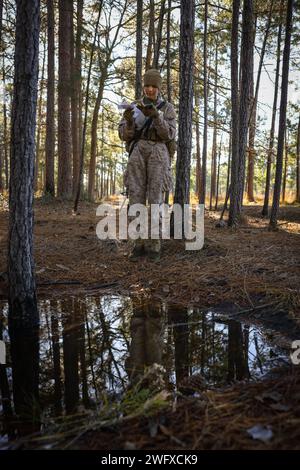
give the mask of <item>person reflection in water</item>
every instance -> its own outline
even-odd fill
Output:
[[[163,342],[164,320],[163,314],[158,307],[147,305],[139,308],[135,309],[132,317],[130,326],[131,342],[129,349],[129,355],[125,362],[125,368],[129,378],[130,384],[137,383],[144,375],[146,368],[147,368],[155,364],[162,365]]]

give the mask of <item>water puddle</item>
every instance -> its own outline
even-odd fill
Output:
[[[185,309],[161,303],[150,302],[141,304],[128,297],[112,295],[80,297],[73,297],[63,300],[44,300],[39,303],[41,323],[38,331],[28,333],[22,332],[9,336],[7,324],[7,305],[0,305],[0,338],[6,343],[7,353],[6,365],[0,365],[1,414],[0,429],[4,439],[12,439],[24,433],[32,432],[32,414],[43,418],[43,423],[52,417],[74,413],[81,409],[92,409],[104,403],[117,401],[130,384],[134,384],[143,375],[145,368],[155,364],[162,365],[158,368],[168,389],[178,390],[192,376],[200,377],[204,387],[223,386],[237,380],[257,380],[271,371],[275,361],[287,359],[287,353],[274,344],[266,331],[256,326],[236,321],[212,312],[202,312],[197,309]],[[13,410],[23,417],[22,431],[13,424]],[[8,431],[7,418],[10,423]]]

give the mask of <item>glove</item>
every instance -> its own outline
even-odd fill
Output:
[[[127,109],[123,114],[124,119],[126,120],[129,125],[132,125],[133,123],[133,118],[134,110],[132,109]]]
[[[146,117],[155,119],[156,118],[159,116],[159,113],[155,105],[148,105],[144,106],[143,104],[138,104],[137,106]]]

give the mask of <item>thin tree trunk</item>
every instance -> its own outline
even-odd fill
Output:
[[[154,25],[155,17],[155,7],[154,0],[150,0],[149,11],[149,22],[148,41],[146,57],[146,64],[145,68],[146,70],[150,69],[151,65],[152,51],[154,49],[155,43],[155,29]]]
[[[6,104],[4,101],[3,109],[3,113],[4,133],[4,153],[5,173],[5,186],[7,190],[9,186],[9,149],[8,140],[9,142],[8,135],[7,114],[7,109]]]
[[[215,210],[216,212],[218,209],[218,205],[219,189],[220,171],[220,161],[222,142],[222,134],[221,137],[219,147],[218,156],[217,171],[217,175],[216,192]]]
[[[172,102],[172,93],[171,72],[171,41],[170,37],[171,21],[171,16],[172,0],[168,0],[167,24],[167,36],[166,51],[167,73],[167,96],[168,102]]]
[[[200,196],[201,180],[201,160],[200,139],[200,91],[198,86],[196,86],[195,89],[195,97],[196,119],[196,172],[196,194],[199,201]]]
[[[194,0],[183,0],[180,4],[180,15],[181,20],[180,25],[180,42],[179,46],[180,64],[180,80],[179,119],[178,148],[176,167],[176,185],[175,189],[174,202],[183,205],[189,203],[190,189],[190,168],[192,144],[192,122],[193,100],[193,81],[194,59],[193,53],[194,45],[194,40],[195,4]]]
[[[76,97],[78,109],[78,143],[79,147],[78,154],[78,162],[74,162],[75,166],[75,170],[73,167],[73,175],[75,175],[76,183],[76,188],[78,187],[79,179],[80,153],[82,146],[82,113],[83,105],[82,82],[82,30],[83,12],[84,0],[77,0],[77,23],[76,42],[75,59],[76,81],[75,80]]]
[[[161,0],[161,6],[159,16],[158,26],[157,31],[156,40],[154,48],[154,55],[152,67],[158,69],[159,67],[159,60],[160,52],[162,37],[162,31],[164,18],[165,10],[165,0]]]
[[[239,75],[238,52],[238,42],[239,14],[240,0],[233,0],[231,34],[231,101],[232,105],[231,114],[231,148],[232,152],[231,167],[230,201],[229,217],[228,224],[231,225],[235,225],[238,212],[238,176],[239,154]],[[221,221],[224,212],[224,208],[221,217]]]
[[[136,28],[136,81],[135,96],[136,100],[142,97],[142,92],[142,65],[143,55],[142,57],[143,49],[142,41],[143,39],[143,33],[142,29],[143,23],[143,0],[137,0],[137,5]]]
[[[202,162],[202,169],[201,181],[200,196],[199,203],[205,205],[206,193],[206,181],[207,159],[207,131],[208,109],[208,91],[207,68],[207,33],[208,11],[208,0],[205,0],[204,7],[204,33],[203,56],[203,65],[204,87],[204,112],[203,110],[204,118],[203,139]]]
[[[250,97],[251,109],[249,123],[249,133],[248,152],[247,187],[247,197],[249,202],[255,202],[253,185],[254,183],[254,168],[255,150],[254,146],[255,142],[256,118],[256,114],[257,110],[256,100],[254,94],[254,48],[253,48],[251,56],[249,73],[251,81],[250,82]],[[253,42],[255,45],[256,28],[257,20],[255,20],[255,27],[253,33]]]
[[[35,190],[38,190],[41,185],[39,182],[40,156],[41,133],[42,125],[43,125],[42,120],[42,109],[43,97],[45,78],[44,74],[45,70],[46,48],[46,40],[45,38],[43,53],[41,76],[39,81],[40,85],[40,91],[38,101],[37,124],[36,148],[35,171]]]
[[[217,87],[218,83],[217,79],[218,69],[218,41],[216,41],[215,58],[215,72],[214,95],[214,123],[213,138],[211,168],[211,177],[210,200],[210,210],[212,210],[212,203],[216,196],[216,185],[217,155]]]
[[[7,117],[6,94],[6,73],[5,68],[4,53],[3,55],[3,136],[4,156],[5,178],[5,189],[8,189],[9,185],[9,143],[8,130]]]
[[[245,168],[247,145],[247,138],[249,126],[250,106],[250,91],[251,77],[249,73],[251,59],[253,55],[254,41],[253,27],[254,23],[254,17],[253,0],[244,0],[243,13],[243,24],[241,50],[241,60],[242,80],[240,94],[239,125],[240,123],[239,134],[239,183],[238,187],[239,195],[239,216],[241,215],[243,200],[245,177]]]
[[[229,145],[228,153],[227,170],[227,175],[226,188],[225,199],[223,207],[220,218],[220,221],[222,221],[224,216],[224,214],[227,209],[228,200],[230,195],[230,182],[231,166],[231,162],[232,144],[232,132],[230,132]]]
[[[266,183],[265,189],[264,202],[262,212],[262,216],[267,217],[269,210],[269,198],[271,179],[271,171],[272,159],[274,143],[275,125],[277,110],[278,91],[279,85],[280,60],[281,54],[281,44],[282,24],[282,20],[281,20],[284,3],[284,0],[281,0],[280,11],[280,23],[278,28],[277,45],[277,52],[276,69],[275,76],[274,95],[272,113],[271,129],[270,130],[269,145],[267,157]]]
[[[104,170],[103,163],[102,161],[100,172],[100,199],[104,198],[103,197],[104,191]],[[101,157],[102,159],[102,156]]]
[[[284,203],[286,199],[286,188],[287,172],[288,160],[289,142],[289,136],[286,128],[285,137],[285,151],[284,168],[283,175],[282,194],[282,203]]]
[[[59,0],[59,63],[58,86],[58,180],[57,195],[65,199],[71,198],[72,192],[72,163],[71,130],[71,122],[70,118],[71,114],[71,66],[70,53],[71,31],[70,27],[71,23],[71,7],[70,0]]]
[[[272,207],[270,219],[270,229],[277,229],[277,222],[279,207],[282,173],[284,139],[286,124],[286,112],[287,104],[288,82],[289,71],[290,49],[293,15],[293,8],[294,0],[288,0],[287,8],[286,25],[285,44],[283,54],[282,73],[281,96],[280,108],[278,140],[277,150],[276,169],[274,190]]]
[[[102,113],[101,120],[101,160],[102,164],[101,165],[101,199],[105,194],[104,195],[105,180],[105,167],[104,148],[104,113]]]
[[[46,128],[45,157],[46,161],[45,192],[55,196],[54,167],[55,136],[54,134],[55,128],[54,99],[55,62],[54,58],[55,50],[54,27],[54,4],[53,0],[47,0],[47,23],[48,45],[47,83],[47,105]]]
[[[172,93],[171,72],[171,57],[170,53],[171,41],[170,35],[171,23],[171,14],[172,0],[168,0],[167,22],[167,31],[166,52],[167,74],[167,96],[168,102],[172,102]],[[169,191],[165,192],[164,202],[165,204],[169,204]]]
[[[91,130],[91,149],[89,169],[88,190],[88,197],[89,201],[94,201],[95,197],[95,180],[96,164],[97,142],[97,131],[99,114],[100,106],[102,101],[105,83],[107,75],[107,65],[104,63],[101,73],[100,81],[95,105],[93,114]]]
[[[76,190],[78,182],[79,153],[79,148],[78,117],[78,95],[77,97],[78,87],[76,83],[78,79],[77,74],[78,72],[76,68],[77,66],[74,53],[75,36],[74,31],[74,21],[73,2],[71,6],[70,19],[70,67],[71,71],[70,75],[71,97],[71,122],[72,144],[72,193],[74,197]]]

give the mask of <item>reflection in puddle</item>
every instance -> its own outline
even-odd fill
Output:
[[[183,309],[170,305],[153,303],[139,304],[128,297],[107,295],[82,298],[72,297],[65,300],[46,300],[39,303],[41,321],[39,332],[27,334],[23,331],[9,335],[7,324],[7,306],[0,305],[0,336],[7,344],[8,355],[6,366],[0,365],[0,377],[2,432],[10,438],[36,430],[48,417],[74,413],[83,409],[98,407],[119,399],[126,388],[135,383],[143,376],[145,367],[160,363],[166,387],[178,387],[191,376],[200,377],[204,386],[222,386],[235,380],[257,379],[271,369],[273,359],[283,354],[276,346],[271,346],[266,333],[254,326],[243,324],[211,312],[204,313],[196,309]],[[12,422],[13,409],[22,420],[22,428]]]

